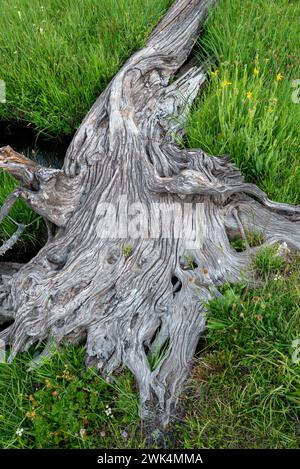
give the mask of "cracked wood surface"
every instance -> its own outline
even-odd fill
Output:
[[[182,150],[176,142],[176,136],[183,136],[186,116],[205,78],[205,66],[199,67],[186,62],[209,9],[215,3],[210,0],[177,0],[151,35],[146,45],[129,59],[98,99],[82,123],[68,149],[62,170],[44,169],[8,148],[0,149],[0,167],[19,179],[22,185],[1,209],[5,217],[16,197],[21,197],[53,226],[48,242],[35,258],[26,265],[2,275],[0,294],[1,320],[14,318],[14,322],[0,334],[10,347],[12,359],[18,351],[26,349],[34,343],[48,339],[47,355],[52,343],[66,343],[86,342],[86,364],[95,366],[105,375],[110,375],[123,364],[135,375],[141,398],[141,416],[165,426],[173,415],[177,400],[191,363],[200,336],[205,328],[205,304],[224,282],[236,282],[250,265],[255,248],[248,247],[245,252],[236,252],[229,243],[232,237],[250,232],[260,233],[264,245],[286,241],[290,248],[300,249],[299,219],[300,207],[272,202],[256,185],[245,183],[239,171],[226,156],[212,157],[199,150]],[[130,203],[141,202],[146,208],[158,203],[171,207],[175,204],[198,203],[199,248],[191,250],[185,239],[176,238],[172,229],[166,235],[153,239],[111,239],[99,236],[98,208],[103,202],[113,202],[118,207],[117,216],[122,217],[119,195],[125,195]],[[154,371],[147,359],[163,350],[164,354]],[[193,266],[187,264],[185,260],[192,252]],[[130,255],[123,254],[130,242]]]

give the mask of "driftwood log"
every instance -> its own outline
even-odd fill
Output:
[[[247,232],[260,234],[264,245],[285,241],[291,249],[300,249],[300,207],[272,202],[256,185],[245,183],[242,176],[226,156],[209,156],[200,150],[183,149],[177,140],[184,135],[184,126],[188,111],[205,78],[205,69],[187,61],[213,0],[177,0],[151,35],[145,47],[128,60],[93,106],[78,130],[67,152],[62,170],[41,167],[7,147],[0,149],[0,168],[16,177],[22,183],[1,208],[2,218],[7,215],[16,198],[21,198],[46,221],[49,237],[47,243],[28,264],[7,269],[1,277],[0,304],[0,320],[10,324],[0,335],[10,348],[10,359],[35,343],[48,340],[47,351],[51,343],[73,343],[86,341],[86,364],[95,366],[105,375],[110,375],[123,364],[134,374],[140,393],[142,418],[156,418],[165,426],[173,414],[177,399],[189,369],[199,338],[205,327],[205,305],[223,283],[239,281],[243,272],[249,268],[255,248],[247,247],[244,252],[235,252],[229,241],[236,236],[246,237]],[[153,237],[141,217],[142,210],[151,212],[156,231]],[[177,212],[176,222],[167,223],[167,214]],[[178,230],[186,206],[188,214],[179,235]],[[186,235],[186,227],[192,219],[191,236]],[[129,236],[126,223],[136,224]]]

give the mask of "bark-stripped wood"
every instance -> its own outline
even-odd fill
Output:
[[[32,261],[2,277],[0,302],[1,320],[14,318],[14,323],[0,334],[11,348],[11,358],[34,343],[48,338],[50,343],[86,341],[86,362],[97,366],[102,373],[110,375],[123,364],[129,368],[135,376],[141,396],[141,416],[146,419],[156,417],[164,426],[170,419],[200,336],[205,327],[205,304],[225,281],[239,281],[242,272],[251,264],[252,248],[238,254],[231,246],[230,240],[234,235],[245,236],[245,232],[260,232],[265,244],[286,241],[290,248],[300,249],[299,217],[300,207],[271,202],[256,185],[245,183],[241,174],[225,156],[212,157],[199,150],[181,150],[174,136],[183,135],[185,117],[205,78],[204,67],[185,65],[212,0],[177,0],[152,34],[145,47],[130,58],[98,99],[78,130],[68,150],[63,170],[47,169],[35,164],[7,147],[0,150],[0,167],[17,177],[22,185],[1,211],[6,215],[14,197],[20,197],[48,221],[50,237],[46,245]],[[148,208],[154,203],[163,203],[169,206],[194,202],[199,204],[199,249],[193,250],[193,266],[183,260],[190,250],[184,239],[175,238],[170,230],[169,235],[155,239],[108,239],[99,237],[97,209],[102,202],[117,202],[120,195],[126,195],[129,202],[141,202]],[[154,371],[150,367],[147,354],[153,355],[163,349],[166,353]],[[123,255],[129,242],[131,247],[130,255]]]

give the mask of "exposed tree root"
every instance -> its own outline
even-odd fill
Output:
[[[299,218],[300,208],[272,202],[257,186],[243,182],[242,176],[226,156],[211,157],[198,150],[180,150],[174,137],[183,134],[186,115],[205,77],[203,69],[190,65],[183,69],[174,82],[170,82],[184,64],[195,42],[208,8],[213,2],[208,0],[177,0],[151,36],[146,46],[130,58],[97,101],[83,122],[68,150],[63,170],[44,169],[8,148],[0,149],[0,167],[21,180],[21,188],[2,206],[1,215],[6,216],[15,198],[20,197],[48,221],[50,237],[46,245],[32,261],[11,275],[2,275],[1,315],[15,320],[2,334],[11,350],[10,360],[20,351],[46,339],[51,343],[86,341],[86,362],[96,366],[105,375],[110,375],[123,363],[135,376],[141,396],[141,416],[145,419],[156,419],[163,427],[169,422],[200,337],[205,327],[205,305],[223,283],[239,281],[242,273],[250,266],[253,249],[249,245],[245,252],[236,252],[229,242],[236,235],[246,237],[246,232],[259,233],[266,245],[285,240],[292,249],[300,248]],[[116,208],[111,215],[111,223],[124,229],[124,218],[131,221],[136,217],[131,204],[142,204],[146,211],[151,211],[159,231],[152,237],[149,226],[139,229],[140,237],[131,236],[125,231],[114,237],[105,235],[106,226],[100,208],[109,202]],[[183,213],[187,206],[193,208],[190,213],[195,230],[192,236],[178,236],[176,223],[167,224],[158,205]]]

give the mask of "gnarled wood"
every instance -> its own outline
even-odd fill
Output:
[[[186,115],[205,78],[204,68],[189,64],[183,67],[197,38],[208,8],[213,2],[209,0],[177,0],[153,33],[145,47],[130,58],[112,81],[87,115],[69,147],[62,171],[42,168],[7,150],[0,150],[0,166],[18,177],[22,184],[18,193],[31,207],[56,226],[47,244],[32,261],[5,279],[1,309],[12,312],[14,322],[5,332],[5,338],[11,349],[11,358],[34,343],[49,338],[51,343],[86,341],[86,362],[97,366],[102,373],[110,375],[122,364],[126,365],[136,377],[141,397],[141,417],[158,419],[159,424],[167,425],[186,376],[200,336],[205,327],[205,304],[225,281],[239,281],[241,274],[251,263],[252,247],[239,254],[231,247],[230,238],[236,235],[245,236],[245,232],[260,232],[266,244],[285,240],[291,248],[299,249],[299,208],[271,202],[256,185],[244,183],[242,176],[226,156],[212,157],[199,150],[181,150],[175,141],[183,135]],[[127,206],[138,203],[147,209],[153,208],[159,231],[157,236],[108,236],[98,209],[108,202],[113,203],[117,210],[111,220],[123,227],[122,220],[134,218]],[[157,204],[171,210],[183,209],[187,203],[196,207],[197,247],[191,248],[189,238],[175,236],[176,224],[167,225],[163,216],[157,210]],[[148,359],[163,350],[162,359],[153,371]],[[121,196],[126,196],[128,205],[123,206]]]
[[[64,226],[79,202],[80,196],[80,182],[79,177],[71,180],[60,170],[49,168],[45,168],[41,166],[22,155],[14,151],[10,146],[0,148],[0,168],[4,170],[16,178],[22,183],[21,188],[15,190],[7,199],[0,211],[0,222],[8,214],[10,209],[17,198],[23,198],[29,206],[48,221],[59,227]]]

